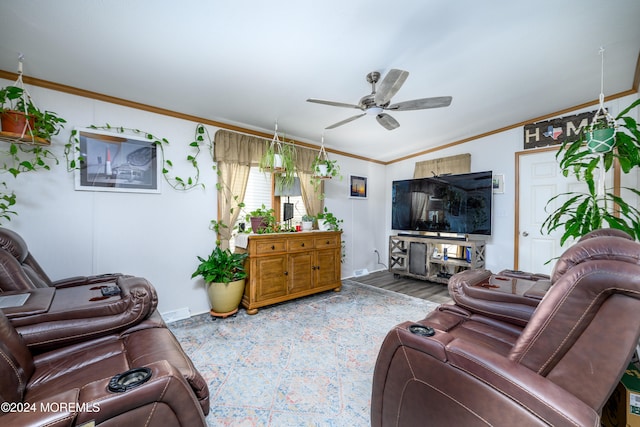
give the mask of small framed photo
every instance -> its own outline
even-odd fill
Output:
[[[496,194],[500,194],[504,193],[504,174],[494,174],[492,177],[492,181],[493,193]]]
[[[107,132],[91,129],[77,129],[77,140],[76,161],[80,163],[80,168],[76,169],[75,184],[76,190],[93,191],[160,193],[160,181],[158,176],[160,168],[158,148],[152,141],[136,136],[111,132]]]
[[[368,190],[367,181],[367,177],[352,175],[350,175],[350,198],[365,199],[367,198]]]

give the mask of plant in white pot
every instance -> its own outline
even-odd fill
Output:
[[[276,182],[277,189],[287,188],[293,185],[295,176],[295,157],[296,153],[294,145],[286,142],[281,142],[278,136],[276,123],[275,133],[273,138],[268,144],[264,153],[259,162],[259,168],[261,172],[266,172],[279,175],[279,179]]]
[[[319,188],[321,181],[323,180],[337,178],[342,178],[340,171],[340,167],[336,160],[330,160],[324,147],[324,139],[323,137],[321,147],[317,156],[312,163],[312,169],[313,173],[310,181],[317,193]]]
[[[334,214],[328,211],[326,206],[323,211],[317,215],[318,226],[319,230],[326,231],[337,231],[341,230],[342,219],[338,219]]]
[[[211,308],[211,315],[215,317],[226,317],[236,313],[244,293],[246,273],[244,262],[248,255],[247,253],[233,253],[228,249],[223,250],[217,246],[206,259],[199,256],[197,257],[200,262],[197,268],[193,273],[191,277],[202,276],[206,284]]]
[[[305,214],[302,218],[302,231],[309,231],[313,230],[313,223],[315,219],[315,217],[311,215]]]

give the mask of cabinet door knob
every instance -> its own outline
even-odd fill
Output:
[[[285,271],[284,274],[286,277],[288,275],[288,271]]]
[[[275,245],[272,245],[271,249],[274,250],[275,250]]]
[[[316,268],[316,266],[312,266],[312,270],[315,270]]]
[[[304,247],[305,245],[306,244],[302,243],[301,246]]]

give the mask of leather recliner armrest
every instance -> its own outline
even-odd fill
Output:
[[[148,381],[132,389],[122,392],[112,392],[107,389],[111,377],[96,381],[85,386],[81,390],[79,400],[80,404],[88,408],[97,408],[99,410],[80,412],[77,417],[76,424],[93,421],[97,424],[110,420],[117,422],[119,416],[121,425],[135,425],[159,426],[172,425],[205,426],[206,422],[199,404],[191,388],[181,374],[168,361],[158,361],[145,366],[151,369],[151,376]],[[170,412],[156,411],[156,406],[166,405]],[[172,422],[174,418],[180,422]]]
[[[64,288],[84,285],[102,283],[106,282],[115,281],[118,277],[123,276],[121,273],[107,273],[109,274],[104,274],[89,276],[76,276],[52,281],[51,286],[58,288]]]
[[[146,279],[129,276],[120,276],[116,283],[121,289],[121,294],[105,298],[101,295],[100,286],[89,285],[54,289],[55,293],[49,309],[45,312],[10,319],[13,325],[22,336],[26,345],[33,351],[37,353],[116,332],[132,327],[148,318],[156,309],[158,300],[155,289]]]
[[[521,326],[526,325],[540,302],[540,298],[530,296],[526,293],[534,286],[539,286],[537,281],[531,281],[509,277],[493,275],[489,270],[467,270],[454,275],[449,281],[448,286],[450,295],[456,304],[471,311]]]

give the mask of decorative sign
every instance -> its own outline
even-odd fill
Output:
[[[588,127],[595,114],[595,110],[594,111],[579,114],[526,125],[524,127],[524,149],[528,149],[553,145],[558,145],[567,139],[574,140],[584,128]]]

